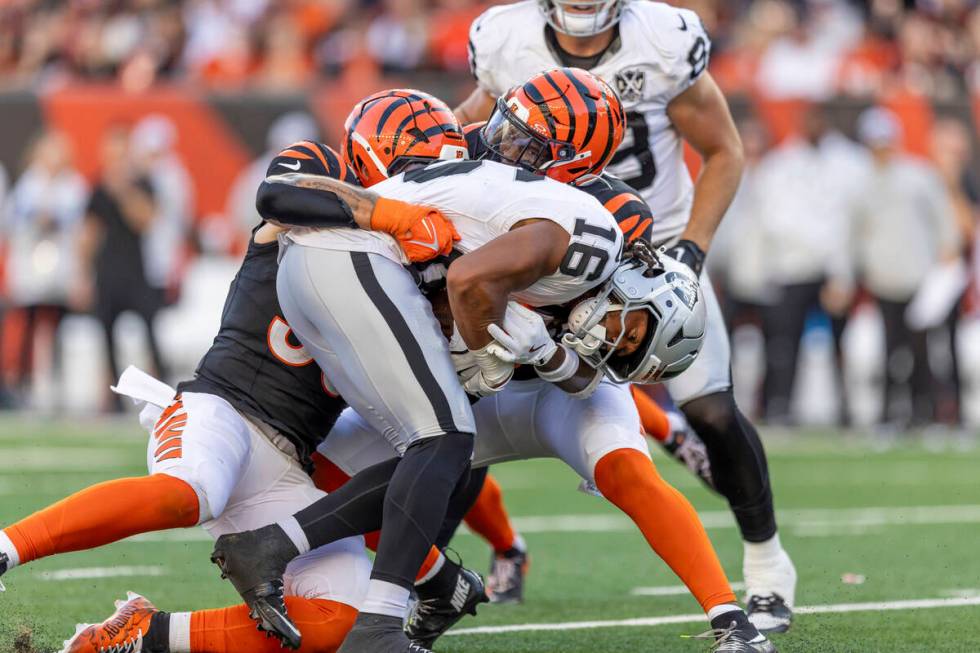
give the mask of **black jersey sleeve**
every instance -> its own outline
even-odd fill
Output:
[[[578,188],[597,198],[615,218],[624,234],[624,240],[627,245],[639,239],[651,240],[654,217],[650,208],[646,202],[636,194],[635,190],[622,180],[609,174],[603,174],[601,177]]]
[[[301,141],[286,148],[273,159],[268,168],[266,180],[261,183],[256,195],[256,208],[264,219],[286,225],[306,227],[356,227],[350,208],[332,192],[299,187],[274,181],[277,175],[299,173],[329,177],[354,184],[358,183],[355,175],[341,160],[338,154],[328,146],[310,141]]]

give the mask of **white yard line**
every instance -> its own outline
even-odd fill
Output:
[[[668,586],[637,587],[630,590],[630,595],[635,596],[652,596],[656,597],[677,596],[685,596],[690,594],[690,590],[685,585],[672,585]],[[731,583],[731,590],[736,591],[744,590],[745,584],[741,582]]]
[[[980,505],[949,505],[941,506],[877,507],[838,509],[814,509],[782,510],[777,513],[781,527],[790,529],[796,535],[803,537],[814,537],[836,535],[863,534],[874,529],[888,526],[980,523]],[[611,514],[607,515],[574,515],[518,517],[513,520],[515,528],[522,533],[598,532],[630,531],[636,528],[624,515]],[[698,514],[707,529],[734,528],[735,523],[730,511],[703,511]]]
[[[489,626],[455,630],[448,632],[447,636],[508,633],[577,630],[620,627],[653,627],[665,625],[693,623],[706,623],[706,618],[703,614],[694,614],[620,620],[508,625],[500,626]],[[904,600],[900,601],[838,604],[796,607],[796,614],[822,614],[944,608],[980,605],[980,596],[967,598]]]
[[[56,581],[79,580],[113,578],[120,577],[154,577],[166,575],[167,571],[164,567],[156,566],[119,566],[115,567],[98,567],[67,569],[41,572],[36,575],[42,581]]]
[[[83,471],[100,472],[105,470],[125,468],[139,464],[142,460],[127,452],[116,449],[84,447],[38,447],[0,448],[0,470],[20,472],[31,471]]]

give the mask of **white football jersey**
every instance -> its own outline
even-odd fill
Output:
[[[667,105],[678,95],[694,84],[707,68],[710,54],[710,41],[697,14],[659,2],[633,0],[625,4],[619,25],[620,39],[591,71],[617,91],[627,113],[627,131],[622,145],[607,170],[634,187],[651,207],[654,216],[653,241],[658,244],[680,235],[688,221],[693,198],[693,184],[684,162],[682,141],[666,113]],[[538,73],[563,65],[546,38],[546,22],[535,0],[523,1],[491,8],[474,21],[470,34],[471,66],[481,88],[493,96],[499,96]]]
[[[620,261],[623,247],[623,235],[614,218],[598,200],[578,189],[514,167],[489,161],[447,161],[399,175],[373,186],[371,190],[384,197],[437,208],[453,223],[461,238],[454,248],[465,254],[507,233],[519,221],[535,218],[551,220],[571,234],[567,254],[556,273],[542,278],[525,290],[514,295],[517,300],[533,306],[562,304],[578,297],[608,279]],[[404,254],[394,238],[384,233],[349,228],[293,229],[285,236],[298,244],[327,249],[373,252],[405,264]]]

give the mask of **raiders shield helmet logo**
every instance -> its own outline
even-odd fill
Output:
[[[642,100],[646,76],[643,70],[639,69],[633,69],[631,70],[625,70],[616,74],[614,81],[618,94],[623,102],[636,102]]]

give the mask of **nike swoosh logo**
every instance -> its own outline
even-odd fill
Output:
[[[434,251],[438,251],[439,249],[435,234],[429,223],[429,218],[427,217],[422,220],[421,224],[426,228],[430,241],[411,240],[407,242],[428,248]]]
[[[543,348],[544,345],[539,345],[539,346],[531,348],[527,351],[530,353],[534,353],[539,350]]]
[[[681,26],[679,29],[682,31],[688,31],[688,26],[683,16],[679,14],[679,17],[681,21]]]
[[[299,161],[295,161],[293,165],[288,164],[281,161],[278,165],[297,172],[300,168],[301,164]]]

